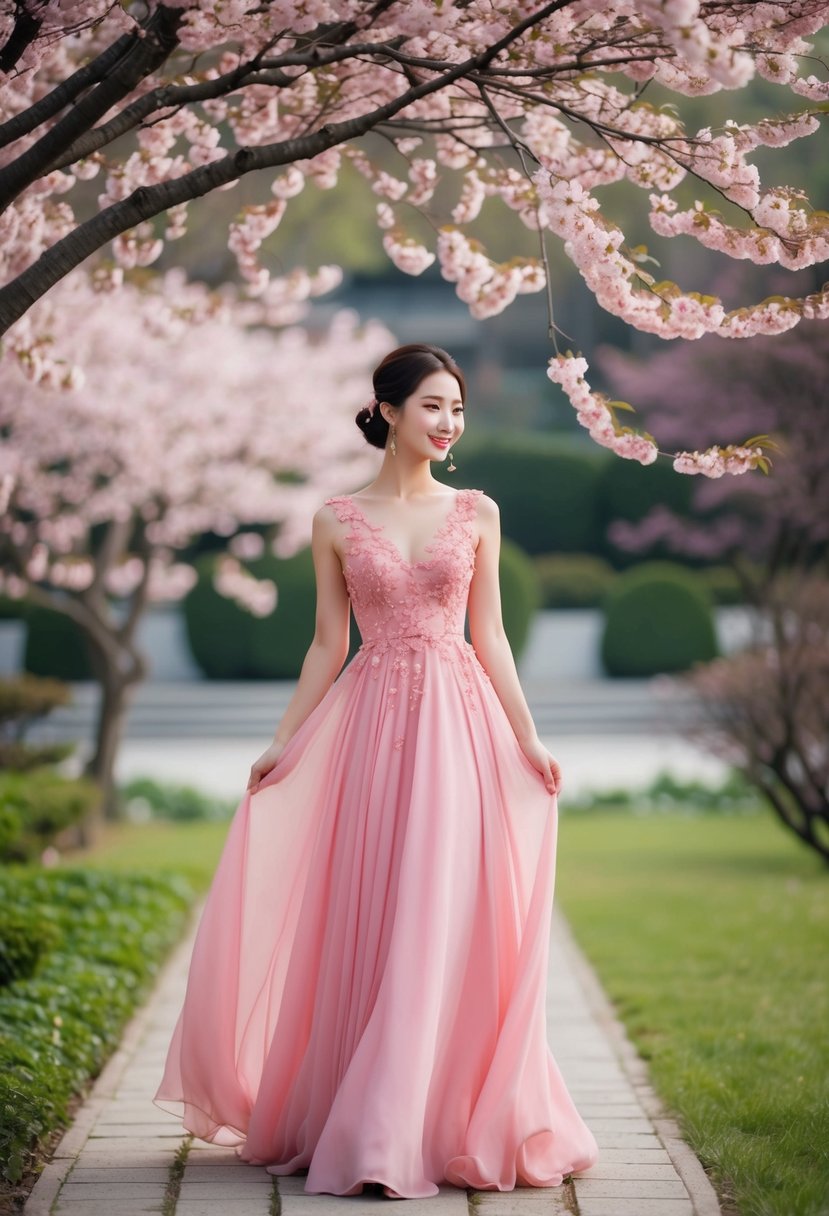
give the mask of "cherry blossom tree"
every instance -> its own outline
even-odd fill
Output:
[[[681,680],[696,696],[696,711],[688,732],[704,746],[738,769],[769,804],[784,826],[829,863],[829,743],[826,730],[826,691],[829,686],[829,583],[824,572],[800,570],[795,577],[780,575],[769,590],[768,602],[775,632],[764,641],[758,640],[742,652],[701,665]]]
[[[302,273],[271,284],[266,303],[212,293],[175,272],[142,287],[126,282],[118,291],[75,270],[32,309],[34,332],[52,335],[57,349],[70,342],[80,363],[63,369],[49,356],[33,378],[7,371],[0,389],[0,592],[60,610],[77,623],[88,641],[94,674],[101,688],[96,745],[87,770],[104,786],[111,809],[113,765],[131,692],[146,673],[146,661],[136,644],[136,628],[149,602],[180,599],[197,577],[181,552],[206,531],[230,538],[215,573],[216,588],[255,615],[268,615],[275,606],[278,588],[247,573],[242,562],[266,544],[260,526],[270,524],[271,550],[286,556],[308,542],[311,513],[326,495],[373,475],[378,454],[368,449],[353,422],[372,368],[394,340],[378,322],[360,327],[354,314],[341,310],[326,331],[314,337],[298,323],[309,296],[331,285],[330,270],[311,280]]]
[[[601,307],[638,329],[664,338],[743,337],[784,332],[806,319],[829,316],[829,290],[769,297],[728,310],[718,297],[655,278],[648,249],[628,239],[596,192],[628,182],[642,189],[648,223],[661,238],[685,237],[728,258],[798,270],[829,258],[829,218],[794,187],[764,186],[751,154],[813,135],[829,98],[829,79],[811,41],[829,21],[829,4],[813,0],[553,0],[545,4],[437,0],[78,0],[0,0],[0,260],[0,333],[13,332],[8,348],[33,375],[49,374],[43,336],[31,307],[91,254],[105,252],[117,269],[149,265],[185,227],[189,203],[255,172],[271,175],[272,200],[240,209],[229,240],[251,294],[266,293],[268,275],[256,252],[306,185],[333,190],[346,161],[363,174],[374,201],[387,255],[403,271],[417,275],[436,261],[476,318],[498,314],[522,292],[546,291],[551,338],[557,338],[547,240],[558,237]],[[589,388],[586,359],[556,349],[547,374],[563,388],[593,439],[627,458],[650,464],[660,453],[655,437],[619,421],[629,407]],[[757,121],[696,130],[682,117],[685,99],[745,88],[756,76],[780,86],[780,111]],[[678,471],[716,476],[768,468],[763,435],[670,454]],[[495,260],[475,237],[474,221],[486,199],[510,208],[538,238],[537,256]],[[360,139],[371,131],[386,139],[396,155],[397,170],[375,164]],[[455,183],[454,206],[441,215],[434,194],[441,176]]]

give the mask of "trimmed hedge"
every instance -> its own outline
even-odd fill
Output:
[[[517,659],[525,648],[533,618],[540,602],[538,579],[532,562],[520,547],[507,538],[503,538],[499,558],[499,577],[503,622],[513,655]]]
[[[530,553],[597,551],[602,535],[602,524],[599,512],[598,485],[608,454],[599,450],[580,450],[542,433],[518,435],[498,432],[464,444],[457,451],[458,475],[450,483],[482,489],[499,504],[502,533]]]
[[[34,1165],[39,1144],[55,1129],[68,1123],[68,1104],[73,1095],[84,1091],[118,1043],[125,1023],[145,994],[165,955],[180,936],[194,892],[181,876],[150,874],[115,875],[93,870],[0,871],[0,907],[13,910],[14,922],[46,923],[52,941],[28,978],[18,978],[0,990],[0,1174],[14,1184]],[[17,965],[24,973],[29,964],[19,950]]]
[[[658,461],[649,466],[643,466],[634,461],[612,456],[602,467],[596,485],[596,507],[601,520],[599,542],[594,552],[610,559],[616,567],[626,567],[642,561],[642,556],[618,549],[607,537],[608,528],[616,520],[638,522],[655,506],[660,505],[669,508],[681,516],[692,514],[691,507],[694,490],[694,479],[677,473],[669,462]],[[648,556],[649,560],[670,559],[670,551],[663,545],[655,545]]]
[[[94,679],[86,637],[75,621],[63,613],[38,605],[29,605],[23,615],[27,623],[27,632],[24,656],[24,669],[35,675],[70,681],[90,681]]]
[[[182,603],[188,641],[195,661],[209,679],[296,678],[313,636],[315,624],[315,580],[311,548],[306,548],[290,558],[281,559],[269,554],[242,564],[255,578],[272,578],[279,590],[276,610],[267,617],[255,617],[214,589],[212,580],[218,554],[206,554],[195,562],[198,578]]]
[[[0,862],[23,862],[37,859],[44,849],[67,828],[79,822],[98,809],[102,791],[94,781],[82,778],[72,779],[64,777],[46,768],[22,772],[0,770]]]
[[[542,606],[549,609],[572,608],[593,608],[601,605],[616,577],[616,571],[605,559],[589,554],[545,554],[536,557],[533,562],[539,582]]]
[[[605,615],[601,646],[601,658],[608,676],[645,677],[658,673],[686,670],[698,661],[706,661],[716,657],[718,650],[710,596],[698,577],[677,564],[666,562],[647,562],[619,575],[605,602]]]

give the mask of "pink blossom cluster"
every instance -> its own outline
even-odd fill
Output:
[[[673,467],[677,472],[689,474],[700,473],[709,478],[719,478],[726,474],[739,475],[757,467],[763,456],[762,448],[729,445],[725,447],[714,447],[701,452],[696,450],[690,452],[686,451],[677,453],[673,461]]]
[[[218,592],[226,598],[231,599],[252,615],[260,617],[269,616],[275,609],[278,597],[275,583],[269,579],[256,579],[230,554],[222,554],[217,562],[213,578],[213,584]]]
[[[781,187],[767,191],[752,204],[752,214],[756,227],[738,228],[726,222],[698,199],[691,208],[679,210],[676,201],[668,195],[651,196],[650,223],[660,236],[671,237],[681,234],[693,236],[700,244],[736,259],[747,259],[759,265],[778,264],[792,270],[801,269],[829,259],[829,220],[825,214],[817,213],[809,214],[804,208],[794,205],[799,196],[793,191]]]
[[[587,363],[584,358],[570,355],[559,355],[550,359],[547,372],[548,378],[562,388],[575,408],[578,421],[587,430],[594,441],[626,459],[632,459],[644,465],[652,464],[656,460],[658,453],[656,445],[650,436],[637,434],[632,428],[620,426],[615,418],[611,404],[605,395],[593,392],[586,379]]]
[[[504,310],[519,294],[543,290],[545,277],[536,259],[516,258],[504,263],[495,263],[488,258],[478,242],[471,241],[458,229],[446,226],[438,234],[437,251],[443,277],[457,284],[456,290],[458,297],[468,304],[471,314],[478,319],[496,315]]]

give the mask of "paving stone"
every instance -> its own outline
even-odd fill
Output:
[[[511,1192],[474,1191],[475,1201],[471,1210],[476,1212],[481,1216],[521,1216],[525,1213],[535,1216],[543,1211],[544,1216],[572,1216],[565,1193],[562,1188],[532,1188],[533,1196],[524,1193],[531,1188],[521,1188]]]
[[[605,1146],[600,1148],[600,1156],[599,1163],[645,1163],[649,1164],[666,1163],[673,1167],[669,1154],[659,1143],[657,1146],[639,1148],[623,1147],[618,1148]],[[587,1171],[585,1174],[576,1176],[587,1176]]]
[[[130,1153],[129,1161],[125,1161],[123,1154],[117,1156],[84,1151],[78,1159],[75,1169],[82,1168],[86,1170],[93,1169],[113,1173],[125,1168],[144,1168],[148,1167],[163,1168],[167,1173],[174,1159],[175,1154],[157,1154],[147,1153],[138,1155]]]
[[[54,1212],[60,1216],[139,1216],[143,1213],[152,1212],[161,1212],[163,1201],[121,1200],[115,1206],[110,1198],[92,1199],[83,1199],[79,1201],[62,1201],[59,1195]]]
[[[181,1124],[169,1120],[153,1122],[131,1123],[114,1122],[107,1119],[96,1121],[91,1134],[91,1138],[105,1137],[110,1138],[124,1138],[169,1137],[182,1138]]]
[[[263,1196],[259,1199],[238,1198],[229,1208],[227,1199],[220,1199],[214,1202],[207,1199],[199,1199],[180,1201],[176,1205],[175,1216],[269,1216],[270,1210],[270,1197]]]
[[[354,1196],[336,1196],[328,1194],[284,1194],[280,1186],[281,1208],[282,1216],[383,1216],[389,1209],[390,1200],[381,1191],[367,1192]],[[465,1189],[452,1187],[441,1187],[438,1195],[424,1198],[405,1198],[405,1216],[468,1216],[468,1198]]]
[[[242,1175],[236,1165],[225,1165],[219,1162],[212,1164],[190,1164],[191,1157],[188,1157],[188,1163],[185,1168],[184,1181],[197,1185],[210,1184],[228,1181],[236,1184],[237,1181],[254,1182],[258,1185],[272,1186],[273,1176],[269,1175],[264,1168],[248,1166]]]
[[[653,1124],[640,1112],[639,1117],[611,1118],[598,1117],[590,1120],[589,1125],[599,1143],[604,1142],[608,1136],[620,1133],[629,1134],[653,1134]]]
[[[579,1203],[585,1198],[603,1197],[614,1198],[649,1198],[688,1199],[688,1193],[680,1178],[660,1180],[632,1180],[585,1178],[578,1181],[576,1187]]]
[[[576,1180],[580,1187],[584,1182],[596,1179],[608,1179],[673,1180],[677,1178],[676,1169],[670,1160],[648,1164],[630,1163],[623,1161],[615,1162],[605,1162],[603,1153],[602,1159],[588,1170],[577,1176]]]
[[[87,1167],[79,1163],[73,1169],[67,1181],[64,1185],[63,1191],[76,1182],[95,1183],[141,1182],[161,1183],[166,1186],[169,1175],[169,1166],[152,1166],[146,1167],[139,1165],[112,1166],[108,1168],[98,1167]]]
[[[128,1199],[138,1200],[163,1198],[166,1187],[166,1178],[162,1183],[138,1181],[75,1182],[70,1178],[61,1189],[60,1196],[62,1202],[79,1201],[83,1199],[96,1199],[106,1197],[113,1200]]]
[[[633,1148],[660,1147],[661,1143],[655,1132],[645,1133],[611,1132],[603,1136],[596,1136],[600,1151],[604,1148]]]
[[[253,1198],[264,1190],[269,1194],[273,1191],[273,1180],[269,1178],[269,1183],[263,1187],[262,1183],[255,1179],[216,1180],[209,1182],[189,1182],[186,1170],[180,1189],[180,1200],[205,1199],[223,1198],[231,1201],[235,1196]]]
[[[624,1198],[587,1198],[583,1201],[578,1197],[578,1208],[579,1216],[694,1216],[691,1200]]]

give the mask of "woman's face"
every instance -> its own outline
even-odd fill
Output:
[[[399,451],[402,444],[411,449],[413,454],[440,461],[445,460],[449,449],[460,437],[464,429],[464,417],[460,386],[455,377],[445,370],[438,370],[425,377],[404,403],[404,408],[394,412],[394,422],[396,429],[396,444]]]

